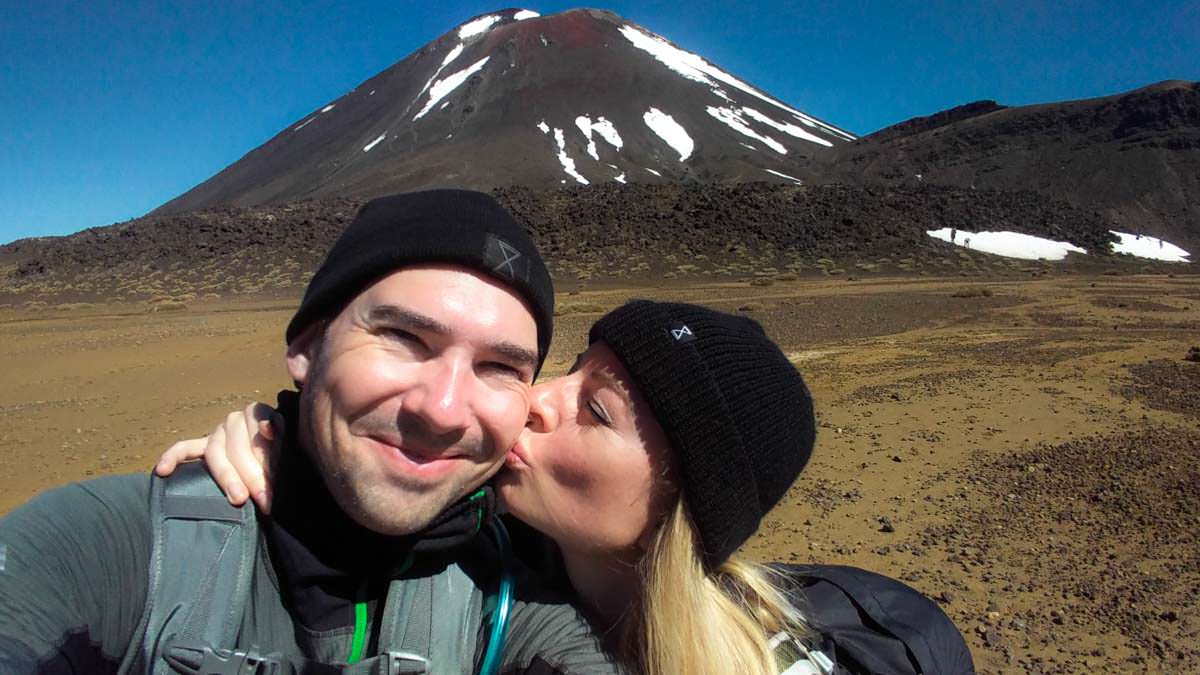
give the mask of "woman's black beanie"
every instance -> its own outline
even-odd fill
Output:
[[[615,352],[646,399],[673,446],[681,474],[682,490],[691,516],[698,529],[706,568],[712,570],[721,564],[755,532],[763,516],[780,501],[809,460],[815,440],[815,422],[812,399],[802,377],[756,321],[695,305],[634,300],[605,315],[590,329],[589,342],[603,341]]]
[[[336,242],[309,283],[298,310],[287,327],[286,339],[289,344],[311,323],[335,315],[359,293],[381,277],[408,265],[430,263],[452,263],[478,270],[507,284],[525,300],[537,323],[539,368],[546,355],[552,338],[554,299],[551,279],[543,261],[527,233],[495,199],[485,193],[453,189],[440,189],[381,197],[366,203]]]

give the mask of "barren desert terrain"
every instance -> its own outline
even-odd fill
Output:
[[[635,295],[700,302],[758,318],[805,375],[817,401],[820,433],[813,461],[787,499],[767,520],[749,549],[759,559],[853,564],[899,577],[937,600],[966,635],[980,672],[1199,672],[1200,662],[1200,364],[1184,358],[1200,341],[1200,279],[1194,276],[1099,274],[1017,278],[813,278],[629,285],[577,291],[559,296],[559,328],[545,375],[562,373],[584,343],[587,326],[604,311]],[[289,384],[282,369],[283,330],[298,297],[227,298],[159,305],[94,303],[13,305],[0,311],[0,514],[49,486],[107,473],[146,470],[170,441],[206,433],[225,412]]]

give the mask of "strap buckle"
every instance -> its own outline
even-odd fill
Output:
[[[415,653],[396,651],[389,651],[380,656],[386,660],[385,675],[423,675],[431,672],[428,659]]]
[[[277,654],[260,655],[253,646],[250,650],[224,649],[216,649],[206,643],[182,643],[176,642],[169,645],[163,654],[163,658],[178,672],[187,675],[293,675],[294,671],[289,662],[282,660]]]

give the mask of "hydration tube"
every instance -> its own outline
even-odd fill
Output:
[[[485,656],[478,675],[494,675],[498,673],[507,634],[510,612],[513,601],[513,590],[514,584],[512,566],[512,556],[510,539],[506,528],[499,519],[494,518],[489,522],[490,530],[500,550],[502,568],[496,607],[495,608]]]

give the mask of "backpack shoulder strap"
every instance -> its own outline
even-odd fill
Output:
[[[125,675],[140,673],[164,674],[173,672],[161,655],[167,644],[173,641],[226,645],[235,643],[249,593],[257,549],[258,528],[254,507],[248,504],[238,509],[230,505],[201,462],[181,464],[169,478],[152,478],[150,505],[153,539],[147,599],[142,618],[118,673]]]
[[[970,653],[960,632],[936,604],[916,590],[897,580],[854,567],[827,565],[779,565],[775,567],[795,583],[802,598],[806,618],[836,644],[839,652],[846,654],[865,664],[889,663],[888,671],[899,672],[901,663],[905,670],[929,675],[975,673]]]

